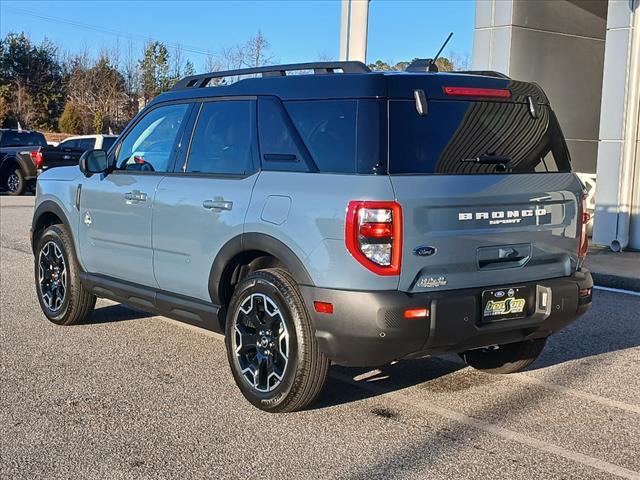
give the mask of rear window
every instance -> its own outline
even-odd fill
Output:
[[[553,112],[546,106],[539,106],[536,119],[530,112],[528,105],[503,102],[429,101],[427,115],[421,116],[417,113],[414,101],[395,100],[389,102],[389,174],[463,174],[494,173],[498,171],[521,173],[570,171],[570,162],[565,142]],[[502,165],[490,164],[499,161]]]
[[[29,132],[7,131],[2,133],[0,141],[0,147],[34,146],[47,146],[46,140],[43,134],[36,132]]]

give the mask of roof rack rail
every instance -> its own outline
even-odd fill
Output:
[[[471,70],[467,71],[457,71],[453,73],[475,75],[493,77],[507,79],[511,79],[510,77],[500,72],[488,70]]]
[[[372,71],[363,63],[358,61],[338,61],[334,62],[318,62],[291,64],[248,68],[225,71],[220,71],[203,74],[183,77],[171,90],[177,90],[206,87],[212,79],[257,74],[261,74],[262,77],[273,77],[286,76],[287,72],[305,70],[313,70],[314,74],[326,74],[335,73],[336,70],[340,70],[344,73],[368,73]]]

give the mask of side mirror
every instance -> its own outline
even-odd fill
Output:
[[[79,167],[82,173],[87,177],[89,177],[94,174],[104,173],[107,172],[109,165],[108,166],[107,153],[103,150],[94,150],[86,150],[81,156],[79,162]]]

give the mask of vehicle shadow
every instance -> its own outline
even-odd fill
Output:
[[[466,367],[456,354],[443,357],[428,357],[420,359],[402,361],[376,369],[366,368],[352,368],[333,366],[334,377],[329,379],[327,387],[314,408],[325,408],[377,396],[417,385],[426,390],[444,393],[458,391],[499,381],[505,376],[485,374],[469,369],[469,374],[450,376],[452,374]],[[622,294],[606,292],[594,292],[594,305],[590,311],[567,328],[550,337],[542,354],[527,370],[537,370],[640,346],[640,318],[636,315],[640,302],[640,298]],[[339,377],[353,379],[359,382],[374,383],[379,394],[351,385],[346,385]],[[611,304],[619,307],[612,311]]]
[[[96,308],[89,317],[88,319],[78,325],[87,325],[113,323],[124,321],[143,319],[152,315],[141,311],[132,309],[124,305],[116,304]]]

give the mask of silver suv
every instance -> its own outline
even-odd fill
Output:
[[[586,311],[591,301],[592,278],[582,266],[587,247],[584,187],[572,171],[565,142],[547,98],[539,87],[492,72],[435,73],[413,65],[405,73],[373,72],[357,61],[288,65],[198,75],[182,79],[173,90],[159,96],[132,120],[110,151],[86,151],[77,167],[56,168],[39,177],[32,233],[37,293],[44,314],[54,323],[68,325],[86,320],[100,296],[226,334],[228,362],[241,392],[253,405],[270,412],[294,411],[308,406],[321,392],[331,364],[373,366],[404,358],[454,352],[475,368],[498,373],[515,372],[528,366],[541,352],[547,338]]]

